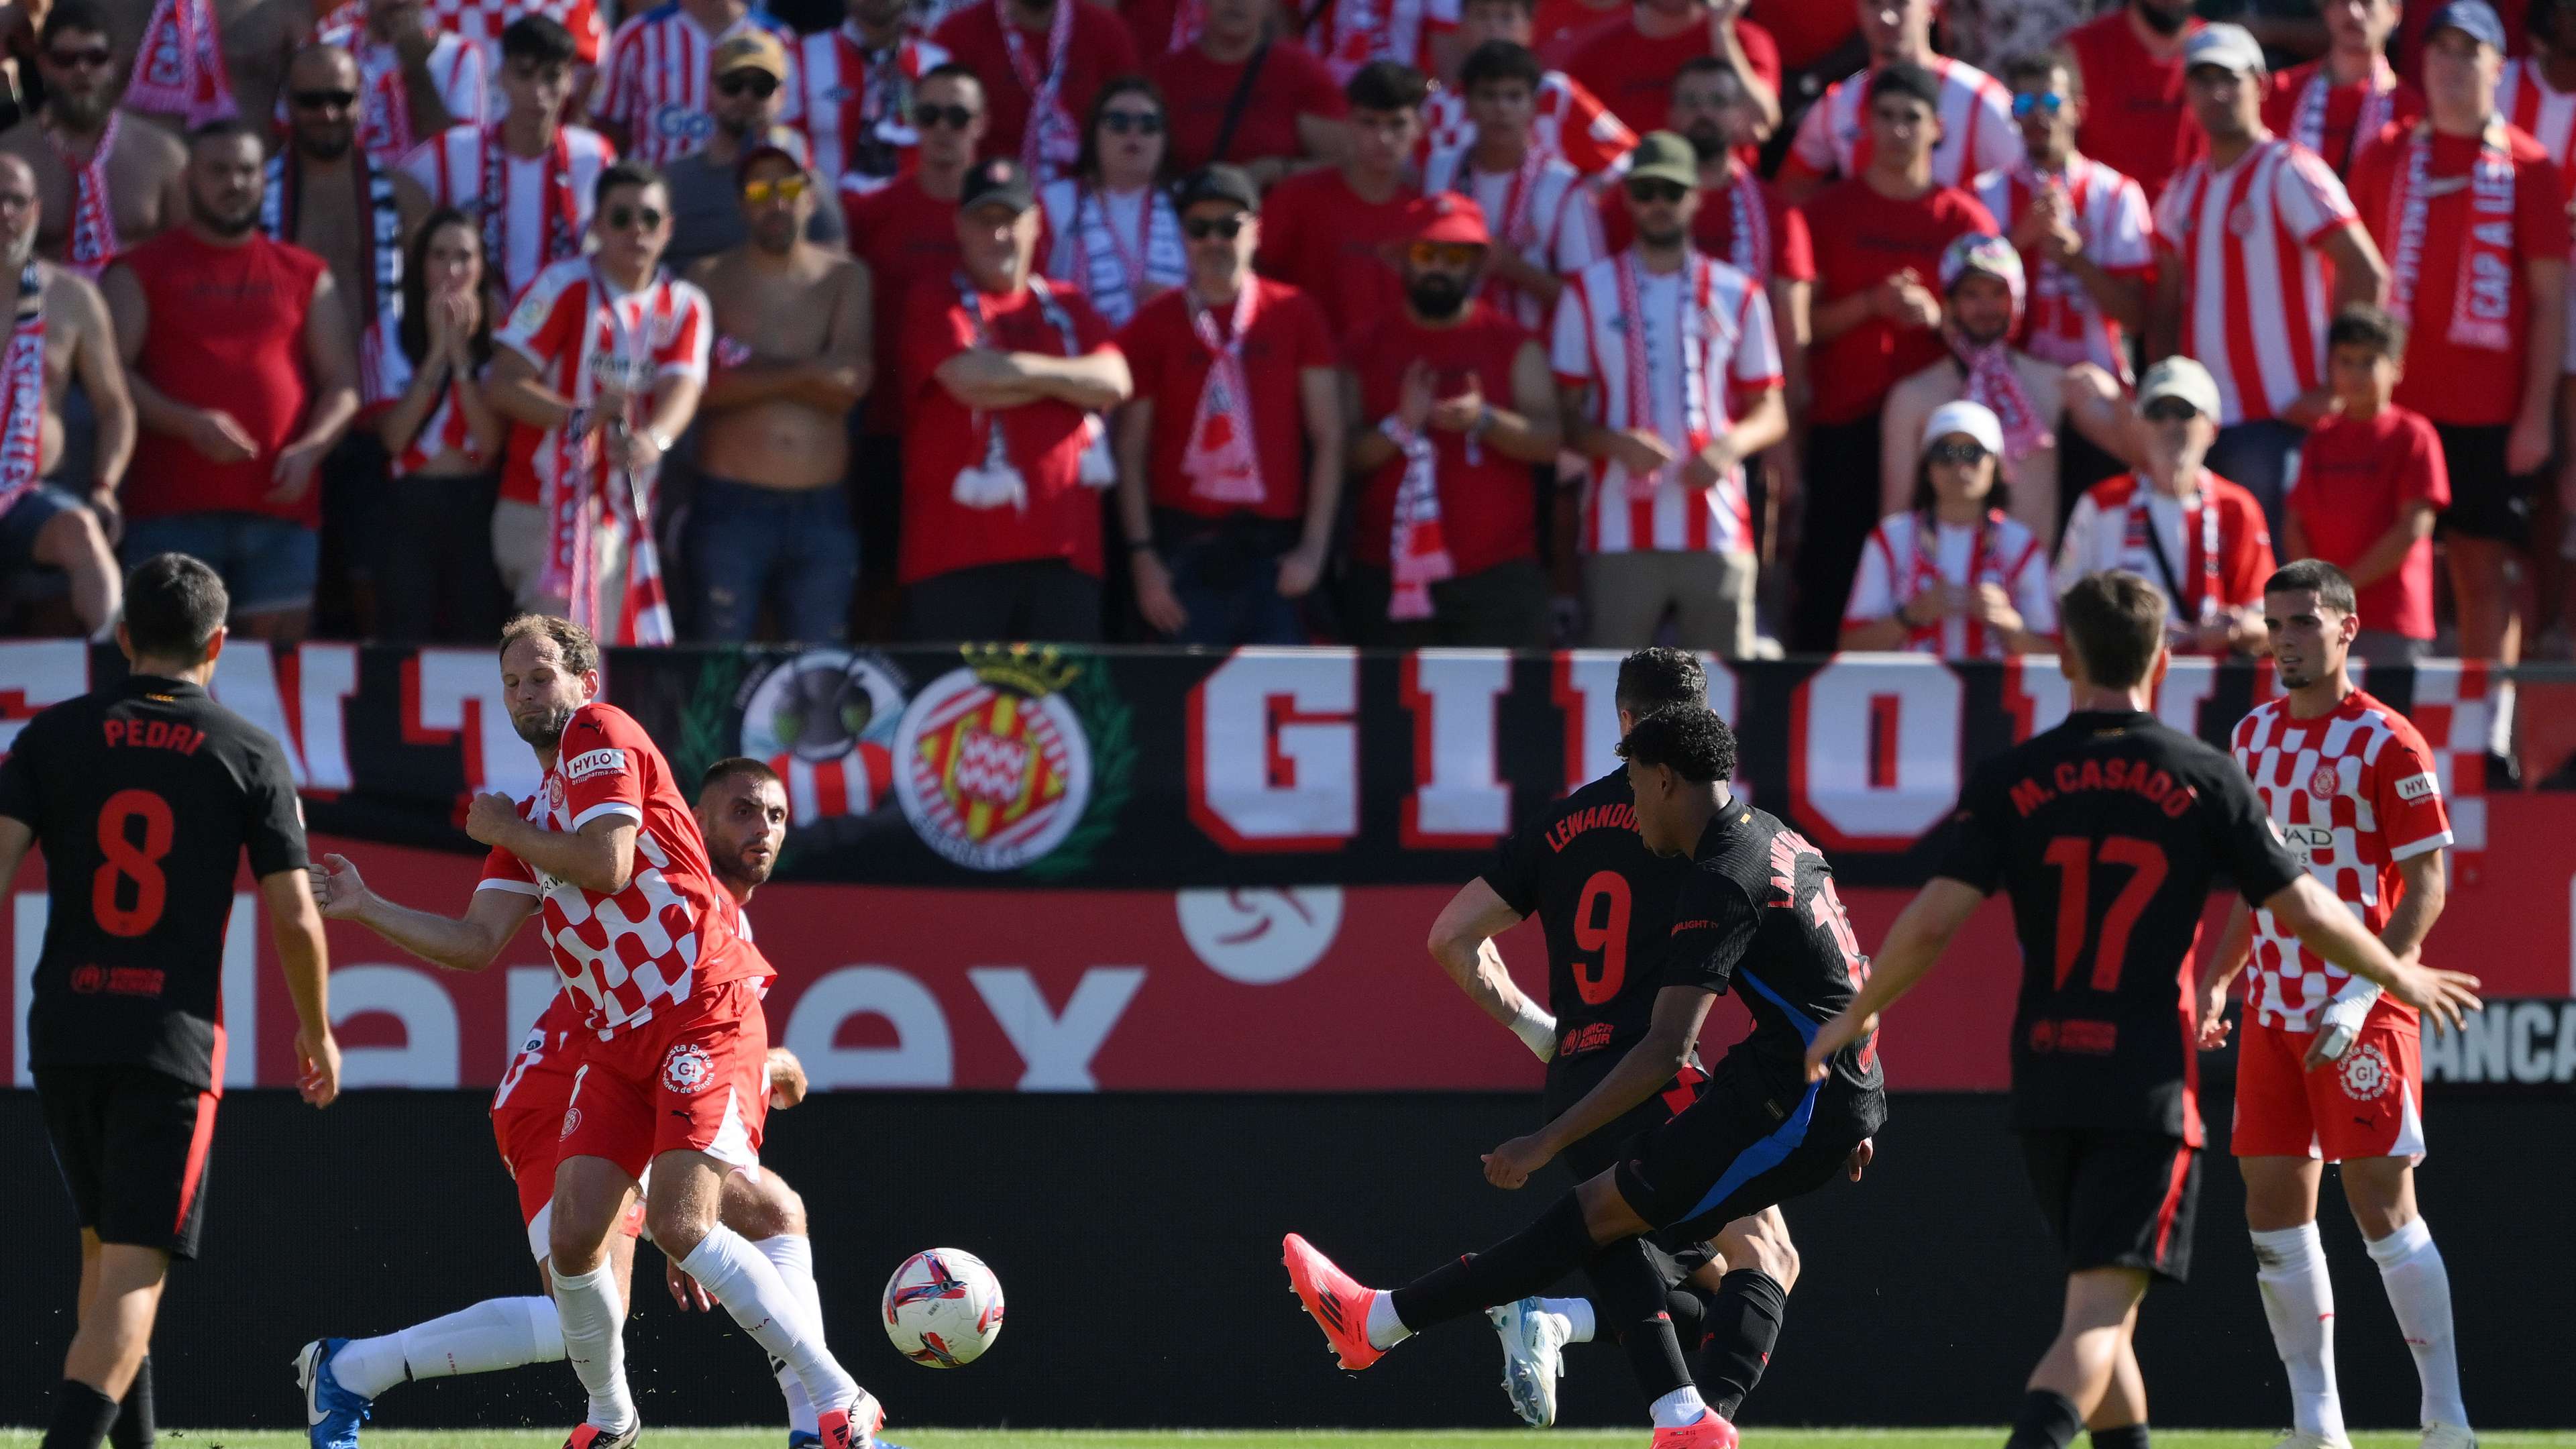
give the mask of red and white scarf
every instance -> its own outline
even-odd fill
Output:
[[[2122,545],[2123,558],[2142,555],[2149,560],[2161,583],[2174,594],[2175,616],[2172,627],[2178,632],[2188,632],[2195,624],[2213,621],[2222,609],[2222,588],[2219,511],[2214,498],[2204,490],[2197,496],[2200,521],[2200,586],[2197,601],[2183,596],[2183,584],[2174,566],[2180,564],[2187,570],[2188,560],[2166,560],[2149,505],[2156,486],[2142,473],[2135,476],[2133,500],[2126,514]],[[2180,505],[2184,516],[2187,548],[2190,505]]]
[[[138,44],[137,55],[121,104],[141,111],[184,116],[191,127],[235,116],[237,111],[220,45],[220,31],[213,0],[157,0]]]
[[[1966,374],[1964,400],[1978,403],[1994,411],[2004,428],[2006,462],[2017,462],[2031,453],[2054,446],[2056,439],[2024,388],[2013,362],[2007,335],[1980,347],[1954,327],[1943,330],[1949,347]]]
[[[2371,72],[2365,82],[2359,114],[2347,144],[2345,156],[2331,163],[2338,174],[2346,170],[2352,157],[2394,118],[2396,76],[2386,57],[2374,52],[2371,57]],[[2311,152],[2324,155],[2325,131],[2332,92],[2338,88],[2332,80],[2331,63],[2320,61],[2302,89],[2292,121],[2290,139]]]
[[[62,141],[58,133],[48,125],[42,130],[72,180],[72,203],[64,263],[77,274],[93,281],[112,263],[120,247],[113,216],[107,168],[119,132],[121,113],[112,108],[87,161],[80,160]]]
[[[1030,108],[1019,155],[1023,166],[1042,181],[1057,176],[1077,162],[1081,149],[1078,129],[1061,96],[1075,23],[1074,7],[1085,0],[1053,0],[1043,70],[1011,14],[1008,0],[991,0],[1015,79],[1030,98]]]
[[[1525,256],[1543,240],[1531,217],[1550,156],[1533,138],[1507,184],[1503,204],[1493,219],[1492,243]],[[1486,300],[1508,316],[1521,317],[1521,290],[1489,273],[1481,289]],[[1460,154],[1451,190],[1474,201],[1478,178],[1471,149]],[[1547,265],[1543,256],[1538,265]]]
[[[630,326],[620,304],[623,299],[594,265],[588,283],[587,313],[573,380],[576,412],[555,430],[555,467],[541,485],[540,507],[549,527],[549,547],[539,586],[542,592],[568,597],[573,620],[597,632],[603,625],[597,566],[597,530],[604,515],[619,524],[628,542],[626,590],[616,603],[617,637],[632,644],[667,645],[676,639],[661,580],[651,518],[659,468],[638,476],[625,465],[625,439],[643,420],[621,415],[597,432],[583,425],[603,372],[615,372],[617,382],[643,406],[650,395],[653,337],[675,325],[667,276],[657,276],[644,290],[643,327]]]
[[[2510,311],[2516,267],[2514,247],[2516,176],[2502,121],[2491,119],[2481,134],[2479,151],[2468,179],[2467,215],[2462,229],[2447,340],[2455,345],[2501,352],[2512,349]],[[2413,331],[2416,299],[2422,273],[2433,187],[2429,174],[2432,140],[2430,122],[2416,124],[2389,204],[2392,236],[2390,310]]]
[[[45,410],[43,285],[40,265],[31,258],[22,268],[18,289],[18,308],[5,352],[0,354],[0,514],[4,514],[25,494],[39,484],[41,428]]]
[[[1073,279],[1111,327],[1123,327],[1136,311],[1146,285],[1169,287],[1187,280],[1188,266],[1178,218],[1167,193],[1157,186],[1144,187],[1140,199],[1139,247],[1131,248],[1108,212],[1108,195],[1076,179],[1071,234]]]
[[[1940,584],[1941,524],[1934,514],[1928,511],[1915,514],[1910,570],[1897,600],[1900,615],[1903,607]],[[1983,582],[2008,584],[1995,543],[2005,515],[1992,509],[1977,527],[1962,588],[1973,593]],[[1910,651],[1943,652],[1949,619],[1943,617],[1929,624],[1909,626],[1905,648]],[[1979,658],[1989,652],[1985,625],[1971,615],[1960,620],[1965,626],[1965,655]]]
[[[1673,461],[1655,474],[1629,474],[1626,486],[1631,499],[1650,498],[1667,478],[1677,482],[1689,459],[1703,452],[1714,440],[1706,380],[1713,340],[1711,319],[1714,273],[1711,260],[1694,249],[1686,249],[1683,270],[1684,302],[1679,319],[1684,433]],[[1627,371],[1628,427],[1661,434],[1655,416],[1654,373],[1648,353],[1637,252],[1632,248],[1613,262]]]
[[[1437,480],[1435,443],[1426,435],[1390,415],[1379,428],[1398,447],[1405,464],[1394,503],[1390,548],[1391,591],[1387,615],[1394,620],[1426,619],[1434,614],[1429,584],[1455,576],[1455,563],[1446,545]]]
[[[1758,180],[1739,159],[1730,158],[1730,180],[1727,188],[1730,213],[1729,263],[1752,278],[1757,286],[1767,286],[1771,277],[1772,265],[1769,207]]]
[[[952,487],[952,499],[962,506],[980,509],[1008,506],[1025,509],[1027,502],[1026,481],[1010,458],[999,411],[977,411],[970,416],[970,425],[982,429],[987,441],[983,461],[960,472]],[[1098,413],[1084,412],[1082,430],[1084,445],[1077,480],[1086,487],[1105,488],[1115,482],[1115,467],[1108,453],[1105,427]],[[1084,356],[1075,324],[1045,276],[1030,275],[1025,283],[1046,322],[1059,334],[1063,358],[1072,359]],[[995,348],[983,294],[962,270],[951,277],[979,348]],[[1077,3],[1081,0],[1057,0],[1061,4]]]
[[[400,207],[391,169],[373,163],[363,148],[351,152],[352,176],[368,219],[369,261],[360,274],[359,316],[363,330],[359,346],[360,396],[368,405],[388,399],[394,393],[388,382],[385,352],[398,338],[401,317],[403,252]],[[302,196],[301,156],[291,144],[268,160],[261,207],[261,228],[271,239],[296,244]]]
[[[554,263],[579,255],[582,249],[578,205],[572,181],[572,165],[568,132],[558,125],[545,160],[540,207],[543,231],[531,275]],[[509,173],[513,158],[505,142],[502,123],[496,121],[484,127],[480,138],[482,223],[485,254],[496,269],[510,256],[507,236],[510,218]]]
[[[1227,335],[1221,336],[1213,313],[1192,294],[1187,303],[1193,333],[1210,354],[1210,363],[1197,403],[1180,466],[1194,498],[1224,505],[1258,506],[1266,495],[1256,446],[1248,376],[1243,362],[1247,335],[1256,315],[1260,285],[1256,277],[1244,276],[1233,306]]]

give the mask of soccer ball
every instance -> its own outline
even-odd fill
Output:
[[[912,1255],[895,1272],[885,1287],[882,1306],[886,1331],[896,1349],[915,1362],[933,1368],[959,1367],[974,1361],[987,1351],[1003,1327],[1004,1294],[997,1278],[980,1258],[958,1249],[936,1248]]]

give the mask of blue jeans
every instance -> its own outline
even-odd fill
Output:
[[[1252,645],[1298,645],[1308,642],[1302,599],[1285,598],[1278,591],[1279,558],[1297,543],[1297,524],[1239,519],[1216,526],[1158,511],[1157,533],[1173,539],[1165,558],[1175,596],[1189,616],[1173,643],[1222,649]]]
[[[858,570],[858,540],[846,490],[838,485],[810,490],[779,490],[701,476],[690,511],[686,540],[695,606],[692,636],[709,643],[749,642],[765,599],[774,603],[779,634],[790,642],[817,643],[844,641]]]
[[[2280,420],[2259,420],[2221,428],[2204,461],[2209,469],[2249,490],[2261,505],[2276,547],[2283,536],[2284,506],[2306,431]]]
[[[225,583],[234,616],[311,608],[319,572],[319,533],[314,527],[288,520],[240,512],[200,512],[129,521],[120,550],[129,566],[166,551],[191,555],[213,567]]]

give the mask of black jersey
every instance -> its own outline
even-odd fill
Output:
[[[1614,1062],[1647,1033],[1660,980],[1658,974],[1678,890],[1690,871],[1687,860],[1657,857],[1645,848],[1637,831],[1632,792],[1624,767],[1583,786],[1557,802],[1503,843],[1483,878],[1503,901],[1522,916],[1537,914],[1545,934],[1549,966],[1548,1007],[1558,1022],[1558,1047],[1548,1066],[1552,1083],[1559,1073]]]
[[[1824,1023],[1841,1013],[1868,977],[1868,967],[1833,884],[1831,868],[1817,848],[1772,815],[1733,800],[1708,825],[1692,852],[1693,867],[1677,901],[1661,985],[1698,986],[1720,994],[1735,988],[1753,1020],[1752,1031],[1729,1051],[1718,1072],[1751,1070],[1776,1101],[1794,1101],[1805,1091],[1804,1054]],[[1874,1037],[1844,1050],[1832,1059],[1830,1085],[1875,1104],[1883,1086]]]
[[[308,856],[291,773],[279,743],[187,682],[134,675],[117,685],[50,708],[27,724],[0,768],[0,813],[27,823],[46,857],[50,907],[27,1028],[30,1065],[141,1064],[201,1088],[213,1088],[224,936],[243,852],[257,877],[303,867]]]
[[[2015,1125],[2030,1128],[2084,1127],[2164,1132],[2198,1144],[2193,993],[2188,967],[2213,879],[2222,872],[2256,905],[2296,881],[2302,870],[2281,846],[2243,771],[2225,755],[2142,712],[2083,712],[1979,768],[1963,794],[1935,873],[1990,893],[2000,886],[2011,892],[2023,970],[2011,1048]]]

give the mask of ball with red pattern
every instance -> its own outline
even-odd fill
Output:
[[[912,1255],[896,1271],[886,1285],[882,1305],[885,1328],[896,1349],[915,1362],[933,1368],[955,1368],[973,1362],[988,1350],[1002,1328],[1005,1298],[997,1277],[980,1258],[958,1249],[936,1248]]]

